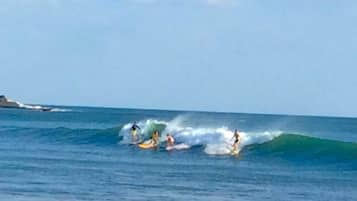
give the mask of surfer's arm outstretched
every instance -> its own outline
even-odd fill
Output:
[[[135,124],[135,125],[132,126],[135,127],[137,129],[141,130],[141,128],[139,126]]]

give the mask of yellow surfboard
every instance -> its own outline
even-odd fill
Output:
[[[153,141],[152,140],[148,140],[142,143],[138,144],[139,147],[143,149],[149,149],[155,147]]]
[[[149,149],[154,147],[154,145],[152,144],[138,144],[139,147],[143,149]]]
[[[238,149],[234,150],[233,150],[229,153],[232,155],[239,155],[240,150]]]

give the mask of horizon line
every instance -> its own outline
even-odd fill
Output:
[[[119,109],[140,110],[147,110],[158,111],[179,112],[187,112],[206,113],[210,113],[231,114],[239,114],[258,115],[279,116],[286,116],[305,117],[309,117],[330,118],[339,118],[352,119],[356,119],[357,117],[357,116],[351,116],[329,115],[307,114],[296,114],[280,113],[276,113],[252,112],[239,112],[235,111],[231,112],[227,111],[202,110],[196,109],[179,109],[157,108],[150,108],[138,107],[118,106],[114,106],[92,105],[61,105],[41,104],[39,102],[39,105],[48,106],[71,107],[97,108],[114,109]],[[35,104],[29,104],[32,105],[37,105]]]

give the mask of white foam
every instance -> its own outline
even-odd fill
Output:
[[[162,124],[167,125],[167,122],[155,120],[153,119],[146,119],[148,120],[140,121],[136,123],[141,129],[139,134],[141,138],[146,138],[151,134],[147,132],[155,125]],[[131,133],[130,135],[130,130],[133,124],[134,123],[127,123],[129,124],[125,124],[121,130],[119,132],[119,136],[122,136],[123,138],[121,142],[123,144],[127,144],[132,142]]]
[[[240,136],[240,143],[238,147],[238,151],[242,150],[245,146],[255,144],[260,144],[265,142],[270,141],[279,136],[282,132],[278,131],[270,131],[272,132],[265,131],[267,132],[249,133],[243,132],[239,132]],[[228,131],[223,134],[225,140],[221,143],[221,142],[207,144],[204,151],[208,154],[213,155],[220,155],[229,154],[232,150],[232,146],[234,142],[233,135],[234,135],[233,131]]]
[[[150,119],[138,122],[137,121],[137,125],[142,128],[141,133],[144,133],[148,138],[149,133],[146,133],[151,130],[155,124],[162,124],[166,126],[165,130],[161,134],[160,141],[165,141],[166,134],[171,133],[178,143],[183,143],[192,146],[201,145],[205,147],[204,152],[208,154],[213,155],[229,154],[232,149],[234,131],[230,130],[226,127],[222,126],[223,127],[198,127],[196,128],[183,125],[183,117],[181,116],[169,122],[161,121]],[[240,150],[244,148],[244,146],[263,143],[271,140],[278,136],[283,132],[277,131],[267,131],[265,132],[260,132],[256,133],[248,132],[240,132],[241,140],[239,147]],[[124,137],[121,143],[131,143],[130,129],[132,125],[131,123],[123,126],[119,134]]]
[[[53,108],[52,107],[51,112],[68,112],[73,111],[71,109],[67,109],[57,108]]]

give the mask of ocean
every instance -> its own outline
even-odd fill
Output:
[[[78,107],[60,107],[54,112],[43,112],[28,110],[0,109],[0,200],[41,201],[64,200],[68,201],[103,200],[199,200],[207,201],[252,200],[276,201],[317,200],[357,200],[357,119],[351,118],[224,113],[195,112]],[[134,120],[141,128],[140,138],[148,139],[153,131],[159,130],[162,142],[160,149],[141,149],[131,143],[129,129]],[[164,142],[166,133],[172,133],[177,142],[189,145],[190,149],[166,151]],[[229,155],[234,128],[241,132],[240,154],[236,156]]]

